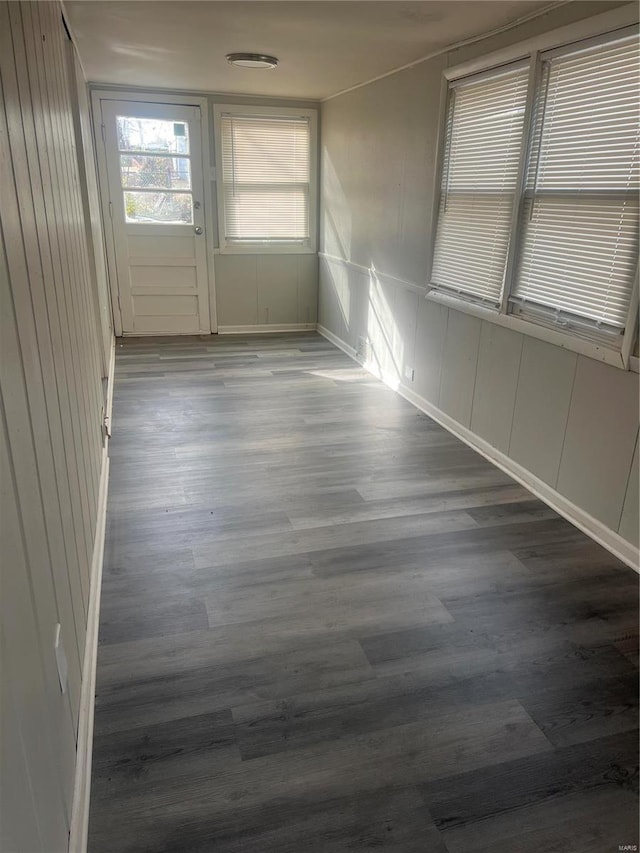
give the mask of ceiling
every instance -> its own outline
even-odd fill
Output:
[[[549,1],[511,0],[426,0],[422,2],[351,0],[256,2],[212,0],[126,0],[67,0],[65,7],[87,77],[92,82],[206,92],[267,95],[319,100],[461,41],[482,34],[549,6]],[[275,55],[281,62],[276,70],[259,71],[230,67],[224,55],[238,50]]]

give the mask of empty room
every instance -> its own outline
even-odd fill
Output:
[[[7,853],[612,853],[638,850],[639,345],[640,75],[637,3],[610,0],[251,0],[12,0],[0,3],[0,486],[0,852]]]

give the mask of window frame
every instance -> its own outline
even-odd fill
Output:
[[[215,172],[218,230],[218,254],[317,254],[318,190],[318,152],[317,109],[220,103],[214,105],[213,112],[216,168]],[[303,117],[309,120],[310,146],[309,218],[309,237],[307,241],[270,241],[248,240],[242,243],[227,241],[224,231],[225,214],[224,197],[222,145],[222,116],[229,113],[250,116]]]
[[[426,298],[455,309],[624,369],[636,369],[631,355],[638,328],[638,271],[637,267],[622,343],[618,349],[577,334],[574,329],[564,330],[511,313],[510,300],[515,281],[520,241],[519,221],[526,196],[527,161],[532,138],[533,111],[544,59],[554,54],[569,52],[582,43],[603,44],[619,36],[638,32],[638,12],[631,6],[625,6],[541,35],[499,51],[444,70],[442,77],[431,235],[431,245]],[[447,118],[451,93],[456,82],[468,78],[481,78],[485,73],[523,60],[529,64],[528,87],[517,181],[505,270],[504,285],[499,306],[493,307],[464,294],[440,288],[432,281],[432,277],[447,137]]]

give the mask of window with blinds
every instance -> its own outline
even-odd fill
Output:
[[[638,200],[640,156],[638,130],[639,53],[637,36],[545,58],[534,119],[521,222],[519,261],[512,296],[515,311],[564,325],[621,335],[626,325],[638,255]]]
[[[430,287],[518,317],[622,352],[634,328],[629,322],[637,288],[640,170],[639,98],[640,86],[640,54],[636,26],[531,56],[519,64],[450,81],[439,209]]]
[[[528,68],[521,66],[451,84],[440,205],[432,274],[432,284],[497,305],[501,297],[516,194],[527,90]]]
[[[261,243],[309,245],[311,233],[311,152],[312,148],[311,125],[309,116],[273,115],[222,112],[219,119],[220,127],[222,198],[221,220],[224,243],[237,245]]]

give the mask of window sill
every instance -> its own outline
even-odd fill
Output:
[[[308,245],[303,246],[285,243],[276,245],[267,243],[254,243],[256,244],[236,245],[231,244],[219,247],[214,250],[214,254],[256,255],[284,255],[288,254],[311,255],[317,254],[316,248]]]
[[[436,290],[429,290],[425,295],[426,299],[475,317],[566,349],[622,369],[634,369],[631,365],[627,368],[624,362],[621,352],[597,344],[591,341],[584,340],[569,333],[549,328],[545,326],[507,314],[503,314],[478,304],[464,300]]]

